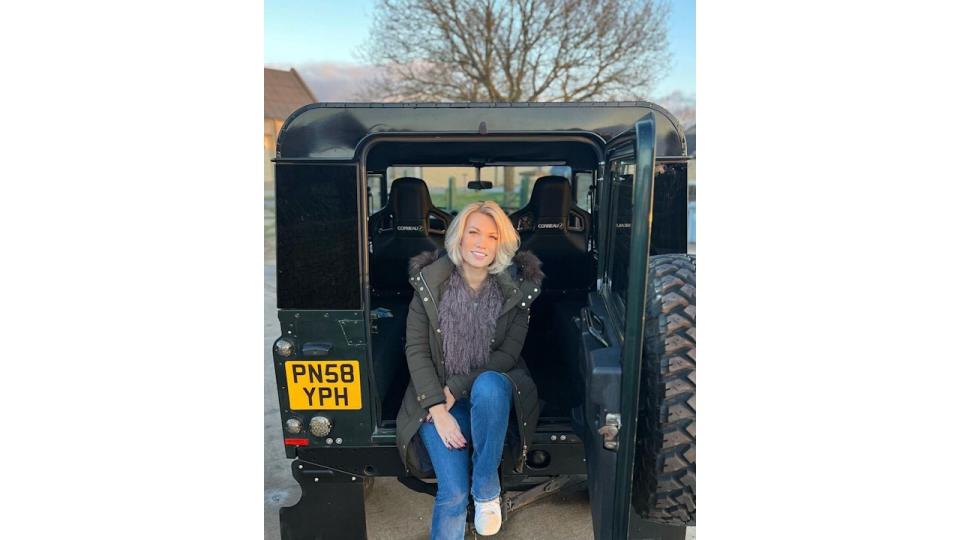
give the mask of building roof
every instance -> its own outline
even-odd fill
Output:
[[[293,69],[286,71],[264,68],[264,114],[265,118],[285,119],[296,110],[303,106],[317,101],[298,73]]]
[[[695,124],[687,129],[685,133],[685,137],[687,145],[687,155],[695,157],[696,155],[696,128]]]

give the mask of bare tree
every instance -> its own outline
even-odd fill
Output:
[[[581,101],[642,98],[670,67],[665,25],[669,8],[652,0],[379,0],[370,37],[361,52],[364,59],[380,68],[381,75],[371,83],[362,97],[384,100],[469,101]]]

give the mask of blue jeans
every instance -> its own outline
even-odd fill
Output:
[[[500,494],[498,468],[502,455],[512,401],[512,384],[504,374],[488,370],[477,377],[472,387],[469,399],[458,400],[450,410],[468,443],[467,448],[449,450],[442,442],[433,423],[424,422],[419,431],[433,465],[438,483],[438,491],[433,512],[431,531],[431,540],[464,539],[468,498],[468,489],[475,502],[486,502],[497,498]],[[470,457],[469,450],[472,445],[473,450],[472,459],[472,488],[470,488]]]

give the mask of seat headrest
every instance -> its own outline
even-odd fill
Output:
[[[530,199],[527,206],[534,214],[538,222],[546,218],[555,218],[559,223],[565,220],[572,207],[572,193],[570,182],[563,176],[550,175],[541,177],[536,180]]]
[[[422,179],[413,177],[403,177],[395,180],[391,185],[388,202],[397,223],[418,223],[423,221],[433,207],[427,185]]]

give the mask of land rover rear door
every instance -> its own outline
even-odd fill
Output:
[[[647,260],[650,248],[656,130],[654,113],[648,113],[629,130],[608,142],[603,170],[599,178],[596,227],[600,262],[598,291],[590,295],[587,306],[581,312],[580,362],[585,387],[583,409],[574,412],[574,422],[584,441],[595,538],[660,538],[665,540],[684,537],[684,527],[668,527],[640,520],[631,510],[631,492],[634,482],[635,445],[641,368]]]

